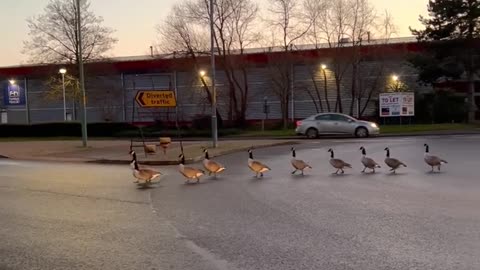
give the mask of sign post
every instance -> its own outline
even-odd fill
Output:
[[[400,117],[401,122],[401,117],[406,116],[414,116],[415,112],[414,99],[414,92],[397,92],[393,93],[380,93],[379,98],[379,111],[380,117]]]
[[[174,91],[170,90],[141,90],[136,93],[135,99],[139,106],[143,108],[149,108],[170,107],[177,107],[176,100]]]

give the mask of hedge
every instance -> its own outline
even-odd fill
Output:
[[[0,137],[81,137],[81,124],[77,122],[69,122],[65,123],[61,122],[59,123],[47,123],[26,125],[6,124],[0,125]],[[126,138],[137,137],[141,137],[140,128],[139,128],[128,123],[114,122],[106,123],[89,123],[87,127],[87,132],[89,137],[121,137]],[[143,137],[177,137],[179,134],[183,137],[207,137],[211,136],[211,130],[190,128],[183,127],[179,130],[165,128],[160,125],[153,124],[142,128]],[[220,136],[237,134],[241,131],[238,129],[219,129],[218,134]]]

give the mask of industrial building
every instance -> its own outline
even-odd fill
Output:
[[[227,76],[232,76],[223,71],[223,62],[228,61],[244,69],[248,79],[240,83],[243,88],[247,85],[245,120],[250,121],[262,119],[282,119],[281,99],[285,96],[275,91],[275,80],[278,76],[278,64],[287,65],[293,74],[288,99],[288,118],[300,119],[321,111],[340,111],[337,96],[341,99],[343,113],[366,117],[378,114],[376,104],[378,93],[400,86],[411,91],[429,91],[430,88],[416,84],[416,71],[405,61],[408,54],[421,51],[421,45],[412,38],[399,38],[386,41],[372,41],[361,46],[352,47],[348,44],[334,48],[326,46],[298,46],[287,52],[277,48],[252,49],[225,57],[217,56],[216,82],[218,110],[223,120],[234,120],[242,99],[237,95],[237,109],[233,108]],[[104,59],[85,64],[85,81],[88,122],[130,122],[179,121],[186,122],[211,113],[208,97],[202,80],[208,85],[210,73],[209,56],[200,56],[195,59],[174,53],[166,55],[153,55]],[[4,93],[0,98],[0,106],[2,123],[24,124],[29,123],[58,122],[80,119],[78,97],[67,94],[65,99],[66,117],[62,95],[52,96],[46,82],[53,77],[61,78],[60,68],[66,69],[66,74],[74,74],[77,67],[69,65],[46,64],[0,67],[0,82]],[[155,109],[141,108],[133,101],[138,90],[173,90],[177,100],[177,107]],[[349,59],[355,52],[358,59],[357,70],[353,71]],[[357,72],[356,79],[351,75]],[[352,96],[352,87],[356,89]],[[268,110],[264,110],[266,103]]]

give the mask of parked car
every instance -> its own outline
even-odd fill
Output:
[[[377,124],[373,122],[359,120],[347,115],[339,113],[322,113],[313,115],[296,123],[296,131],[297,135],[304,135],[310,138],[316,138],[321,134],[349,134],[361,138],[379,134],[379,128]]]

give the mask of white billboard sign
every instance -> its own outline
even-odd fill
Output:
[[[394,93],[380,93],[379,97],[379,101],[380,117],[387,117],[410,116],[414,116],[414,92],[396,92]]]

